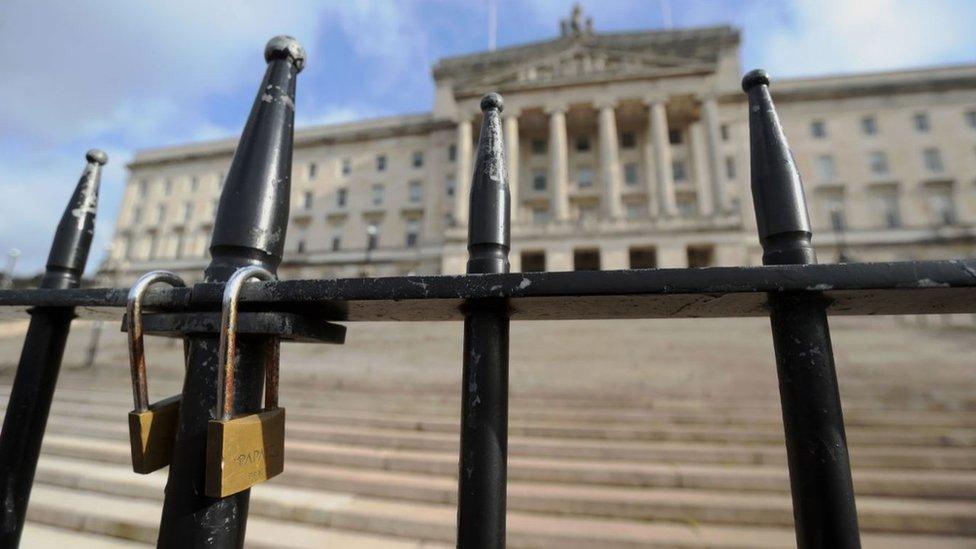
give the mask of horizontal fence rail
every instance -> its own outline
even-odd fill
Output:
[[[330,321],[436,321],[463,320],[462,304],[469,299],[508,298],[512,320],[570,320],[574,319],[768,317],[768,292],[809,292],[825,296],[829,315],[959,314],[976,312],[976,259],[959,260],[906,262],[598,271],[506,273],[342,279],[293,280],[249,283],[241,293],[241,310],[307,312]],[[127,289],[91,289],[65,290],[23,289],[0,291],[0,316],[20,318],[30,306],[72,306],[80,318],[118,320],[118,309],[125,308]],[[146,308],[160,311],[219,310],[223,284],[202,283],[190,288],[149,290],[144,301]]]

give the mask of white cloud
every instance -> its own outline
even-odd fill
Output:
[[[744,34],[747,44],[748,62],[765,67],[775,75],[789,76],[893,69],[972,61],[976,53],[976,44],[972,37],[972,23],[976,18],[976,3],[910,0],[859,0],[855,2],[842,0],[800,0],[789,5],[787,21],[762,21],[763,10],[758,9],[745,20],[757,24],[746,28]]]

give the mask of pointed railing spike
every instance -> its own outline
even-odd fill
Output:
[[[759,69],[746,73],[741,85],[748,96],[751,160],[751,178],[755,212],[759,235],[764,251],[763,264],[799,264],[816,263],[816,255],[811,243],[812,232],[801,180],[769,92],[770,77],[766,71]]]
[[[0,442],[0,547],[16,548],[19,543],[45,428],[74,311],[71,307],[38,307],[31,310],[31,318],[6,410]],[[107,154],[94,148],[86,154],[87,163],[57,227],[40,287],[47,289],[75,289],[80,283],[86,264],[94,234],[99,186],[102,166],[107,163]]]
[[[264,53],[268,66],[233,158],[220,199],[211,241],[212,264],[208,270],[208,278],[219,276],[223,281],[233,273],[224,268],[228,261],[233,264],[230,271],[235,270],[242,255],[250,258],[249,263],[259,264],[275,273],[283,254],[288,218],[293,143],[296,77],[304,66],[306,57],[303,47],[292,37],[278,36],[268,42]]]
[[[471,183],[468,244],[469,256],[467,267],[468,273],[492,273],[509,272],[508,256],[510,247],[510,193],[507,183],[507,174],[504,156],[500,113],[503,109],[503,98],[495,92],[484,96],[481,102],[483,114],[476,161]]]
[[[41,283],[41,288],[65,288],[76,287],[79,283],[85,268],[94,233],[101,172],[108,159],[107,155],[101,150],[93,149],[86,153],[86,165],[72,196],[67,205],[57,228],[46,266],[46,271]]]

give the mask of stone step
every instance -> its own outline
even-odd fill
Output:
[[[523,437],[509,437],[509,456],[594,460],[740,465],[785,465],[785,448],[778,444],[733,445],[729,444],[668,442],[634,442],[539,439]],[[416,432],[329,425],[312,425],[288,421],[287,431],[289,440],[300,440],[377,448],[447,452],[458,452],[458,438],[449,434]],[[976,452],[962,448],[931,448],[863,447],[851,449],[852,462],[855,469],[885,468],[967,470],[976,470]],[[111,422],[56,415],[49,418],[47,431],[51,433],[81,435],[124,440],[128,437],[128,428],[122,420]]]
[[[730,444],[779,443],[783,440],[782,427],[712,426],[663,424],[656,422],[643,427],[622,427],[606,426],[595,423],[579,425],[564,423],[531,422],[510,421],[509,435],[526,437],[601,440],[699,442],[713,442]],[[301,406],[288,406],[290,421],[369,427],[410,431],[457,434],[458,430],[458,419],[412,418],[371,413],[313,409]],[[976,447],[976,430],[965,428],[885,428],[853,428],[848,430],[848,441],[852,446]],[[123,402],[110,402],[86,403],[61,400],[52,406],[53,413],[112,420],[127,413],[131,405]]]
[[[263,519],[276,519],[307,526],[314,525],[445,543],[453,543],[456,510],[453,505],[395,501],[283,486],[273,481],[254,488],[251,497],[251,516],[248,526],[249,546],[261,545],[256,525],[271,522]],[[586,547],[629,548],[653,546],[676,547],[791,547],[796,542],[791,528],[727,526],[695,523],[652,522],[594,518],[549,516],[510,510],[508,514],[508,545],[512,547]],[[39,466],[39,484],[34,491],[43,494],[41,500],[62,502],[62,514],[77,515],[77,509],[92,509],[102,520],[94,521],[97,526],[106,521],[105,515],[112,514],[116,522],[157,513],[165,478],[160,472],[146,476],[136,475],[120,467],[44,458]],[[958,536],[868,534],[864,536],[864,547],[925,547],[937,549],[971,546],[976,539]],[[150,539],[155,532],[153,523],[136,524],[129,529],[135,539]],[[70,485],[88,493],[46,484],[50,482]]]
[[[148,549],[154,545],[146,543],[140,543],[133,540],[124,540],[103,535],[87,533],[81,531],[64,529],[33,522],[27,522],[22,533],[20,545],[26,549],[61,549],[68,547],[75,549],[130,549],[137,548]]]
[[[594,461],[511,457],[508,462],[508,476],[509,480],[644,488],[693,488],[723,491],[788,493],[790,489],[787,470],[784,466],[738,466]],[[313,463],[376,470],[457,477],[457,455],[453,453],[388,450],[289,440],[286,444],[287,464]],[[960,471],[917,471],[897,470],[854,470],[855,491],[858,495],[885,496],[909,498],[976,499],[976,473]],[[44,455],[65,457],[128,465],[131,459],[128,445],[122,441],[50,434],[44,440]]]
[[[508,484],[508,508],[513,511],[646,521],[650,520],[735,525],[753,525],[789,528],[792,524],[792,504],[788,494],[735,494],[693,489],[638,489],[598,486],[592,487],[513,481]],[[453,478],[346,468],[309,464],[290,464],[284,473],[274,481],[274,485],[284,485],[377,498],[415,501],[424,503],[449,504],[456,502],[457,483]],[[859,523],[863,532],[976,536],[976,503],[939,500],[915,500],[863,497],[858,499]],[[113,465],[102,465],[70,459],[44,457],[38,467],[37,477],[40,482],[73,488],[92,489],[83,481],[91,475],[119,474],[124,468]]]
[[[706,401],[693,406],[689,402],[673,403],[658,400],[643,404],[622,399],[613,408],[591,408],[580,402],[566,401],[548,402],[526,396],[523,400],[513,394],[511,420],[583,422],[614,425],[668,421],[677,424],[771,426],[781,430],[781,415],[778,405],[758,407],[747,404],[724,406]],[[354,393],[332,390],[314,391],[287,388],[283,389],[282,400],[286,405],[312,409],[322,408],[361,411],[421,414],[449,420],[459,416],[459,397],[422,394],[404,394],[370,392]],[[845,406],[845,422],[850,427],[976,427],[976,419],[971,413],[921,410],[899,410],[872,408],[861,410],[852,406]],[[101,383],[87,379],[63,381],[58,387],[57,400],[69,398],[84,402],[119,402],[129,406],[129,387],[121,384],[115,379]],[[180,390],[179,384],[152,384],[153,394],[174,394]]]
[[[127,541],[118,547],[155,544],[161,510],[161,490],[158,501],[101,493],[88,489],[82,491],[61,487],[38,484],[33,487],[29,513],[29,527],[34,523],[74,531],[67,546],[76,547],[74,534],[91,535],[105,536]],[[298,549],[328,547],[371,549],[413,549],[443,546],[399,539],[391,537],[305,524],[278,519],[272,520],[253,516],[248,519],[246,547],[256,549]],[[112,547],[107,544],[100,547]]]

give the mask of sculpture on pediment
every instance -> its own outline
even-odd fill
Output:
[[[584,19],[582,8],[577,2],[573,7],[569,18],[560,20],[560,34],[564,37],[580,37],[586,35],[591,35],[593,31],[593,19],[589,16]]]

